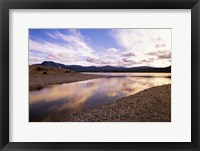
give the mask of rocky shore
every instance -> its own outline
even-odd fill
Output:
[[[120,99],[112,102],[106,105],[82,112],[74,114],[71,116],[65,119],[64,121],[73,122],[170,122],[171,120],[171,84],[167,85],[159,86],[144,90],[136,94],[126,97]]]

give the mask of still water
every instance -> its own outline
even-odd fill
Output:
[[[48,88],[45,88],[41,90],[33,91],[29,92],[29,122],[54,122],[61,121],[71,114],[96,107],[102,105],[106,104],[114,100],[131,95],[148,88],[165,84],[171,83],[171,73],[86,73],[88,74],[92,74],[109,75],[109,77],[71,83],[66,84],[54,85]]]

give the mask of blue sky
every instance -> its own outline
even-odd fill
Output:
[[[44,61],[52,61],[69,65],[98,66],[103,66],[107,65],[116,66],[132,67],[137,66],[144,66],[165,67],[171,65],[171,29],[29,29],[29,64],[40,63]]]

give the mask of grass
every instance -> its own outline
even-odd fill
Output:
[[[40,74],[61,74],[74,72],[72,70],[59,68],[51,67],[44,66],[30,65],[29,68],[29,75]]]

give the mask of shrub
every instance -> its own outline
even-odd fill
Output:
[[[72,71],[67,69],[66,68],[65,73],[71,73]]]
[[[47,74],[46,70],[45,72],[44,70],[43,74]]]
[[[38,71],[42,71],[44,69],[41,67],[37,67],[36,70]]]

